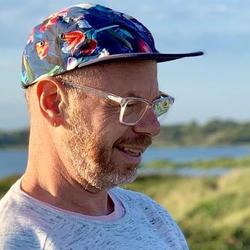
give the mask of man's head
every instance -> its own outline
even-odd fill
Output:
[[[157,74],[157,62],[172,60],[187,56],[196,56],[202,53],[180,54],[161,54],[155,49],[153,38],[150,33],[143,25],[133,18],[126,15],[98,5],[78,5],[52,15],[41,24],[35,27],[23,54],[22,84],[27,90],[27,97],[31,121],[31,145],[30,150],[39,154],[40,145],[45,146],[43,154],[51,157],[49,161],[60,174],[76,181],[89,190],[103,190],[133,180],[142,154],[151,143],[152,137],[159,133],[160,127],[157,116],[167,111],[173,101],[171,97],[162,94],[158,89]]]
[[[151,143],[152,137],[159,133],[160,126],[154,111],[152,107],[148,108],[138,123],[132,126],[121,124],[119,117],[121,106],[104,97],[69,87],[65,83],[72,83],[80,87],[86,86],[122,97],[131,97],[142,98],[152,103],[161,96],[158,89],[156,61],[131,61],[126,62],[107,63],[76,70],[57,77],[46,77],[40,80],[33,86],[27,89],[28,93],[28,100],[31,119],[31,131],[39,138],[35,141],[40,148],[40,142],[44,140],[48,141],[48,150],[52,148],[60,161],[59,168],[61,172],[69,175],[87,188],[103,189],[132,181],[135,177],[137,167],[141,159],[141,155]]]

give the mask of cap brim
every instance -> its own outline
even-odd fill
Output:
[[[104,62],[112,61],[131,60],[154,60],[159,63],[164,62],[175,60],[187,57],[193,57],[200,56],[204,54],[201,50],[196,52],[187,53],[179,54],[173,54],[153,53],[136,53],[120,54],[110,55],[90,60],[91,61],[84,62],[78,65],[79,68],[89,65],[96,64]]]

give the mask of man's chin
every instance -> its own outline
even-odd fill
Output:
[[[118,178],[116,183],[114,183],[113,187],[116,186],[124,185],[125,184],[132,183],[136,179],[138,174],[137,173],[137,167],[132,167],[134,168],[129,171],[131,171],[129,175],[124,176],[124,178]]]
[[[132,172],[128,175],[128,174],[122,177],[123,176],[112,176],[114,177],[109,176],[108,180],[105,181],[96,186],[101,190],[106,190],[119,186],[126,184],[131,183],[137,178],[137,168],[134,168]]]

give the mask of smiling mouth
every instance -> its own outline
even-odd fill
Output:
[[[122,152],[127,154],[133,157],[140,157],[144,151],[144,149],[140,148],[138,148],[130,146],[120,145],[116,145],[118,146],[114,146],[120,151],[122,151]]]

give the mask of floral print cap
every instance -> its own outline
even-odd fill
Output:
[[[100,5],[84,4],[79,4],[71,7],[51,15],[40,24],[34,27],[24,50],[22,58],[22,74],[21,78],[22,86],[25,88],[33,84],[41,78],[45,76],[54,76],[81,67],[106,61],[137,59],[144,60],[155,60],[158,62],[173,60],[184,57],[202,55],[202,52],[197,52],[182,54],[164,54],[160,53],[156,50],[153,37],[147,28],[134,18],[125,14]]]

